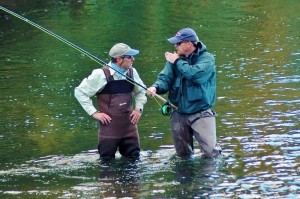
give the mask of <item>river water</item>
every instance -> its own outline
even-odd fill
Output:
[[[223,154],[216,159],[210,160],[201,158],[197,143],[194,157],[185,161],[176,156],[171,137],[169,118],[160,114],[160,101],[149,98],[139,125],[139,129],[142,152],[140,160],[134,162],[121,158],[118,153],[116,160],[106,164],[99,164],[96,148],[97,142],[97,122],[85,113],[73,96],[73,90],[93,69],[101,66],[88,57],[34,27],[0,10],[0,198],[245,198],[300,198],[300,68],[300,13],[300,5],[298,0],[277,1],[177,1],[163,0],[143,1],[51,0],[40,3],[36,0],[0,1],[0,5],[4,6],[54,32],[107,62],[109,50],[114,43],[124,42],[141,51],[136,57],[135,66],[146,85],[151,85],[164,65],[164,51],[174,51],[174,47],[165,40],[184,27],[190,27],[196,30],[200,38],[216,57],[218,98],[215,109],[218,113],[217,122],[217,133],[218,141],[223,149]]]

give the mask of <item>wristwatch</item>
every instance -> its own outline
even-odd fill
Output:
[[[138,109],[142,114],[143,110],[142,108],[141,108],[139,109]]]

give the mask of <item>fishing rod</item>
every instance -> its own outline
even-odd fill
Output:
[[[142,88],[147,91],[147,88],[143,85],[140,84],[130,77],[124,74],[117,70],[116,70],[105,62],[100,59],[92,54],[83,49],[69,41],[49,30],[43,27],[24,17],[0,5],[0,9],[12,15],[33,26],[55,38],[70,46],[76,50],[84,54],[99,64],[103,66],[108,67],[112,69],[116,72],[124,77],[129,80],[130,83],[140,86]],[[169,102],[158,94],[154,93],[155,97],[157,97],[165,103],[162,107],[162,111],[163,115],[169,115],[171,111],[171,107],[175,109],[175,110],[179,109],[176,106]]]

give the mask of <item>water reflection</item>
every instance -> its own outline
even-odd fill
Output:
[[[222,173],[224,166],[220,164],[224,161],[220,159],[224,158],[220,156],[216,159],[208,159],[199,157],[196,159],[183,160],[177,159],[174,164],[172,170],[174,174],[174,188],[172,192],[171,196],[175,197],[184,198],[196,198],[207,197],[216,193],[214,188],[218,186],[223,181],[224,177],[224,173]]]
[[[99,191],[101,199],[102,198],[115,197],[119,198],[124,197],[136,198],[140,198],[140,175],[140,171],[137,164],[137,160],[132,160],[120,159],[122,160],[117,159],[110,162],[102,163],[100,168],[98,180],[100,184]]]
[[[169,118],[161,116],[157,103],[150,98],[147,104],[139,128],[143,152],[140,161],[131,163],[118,159],[108,167],[104,167],[97,162],[98,156],[95,152],[97,136],[94,132],[98,124],[92,119],[87,117],[73,97],[73,89],[85,75],[98,66],[86,57],[13,17],[0,12],[0,146],[0,198],[34,198],[38,197],[61,198],[90,198],[113,197],[146,198],[282,198],[299,198],[300,185],[299,154],[300,139],[299,120],[300,116],[299,85],[300,80],[299,67],[300,60],[299,17],[300,3],[296,0],[292,0],[287,3],[282,1],[244,1],[226,2],[193,1],[187,4],[179,4],[175,1],[156,1],[146,4],[142,1],[85,1],[69,0],[57,1],[13,0],[0,3],[5,6],[46,27],[103,59],[108,59],[107,52],[103,51],[119,41],[126,41],[138,47],[141,53],[136,62],[136,67],[147,85],[151,84],[164,64],[163,52],[174,49],[165,39],[181,27],[190,26],[201,33],[199,37],[205,41],[216,56],[218,77],[217,125],[218,135],[224,154],[221,159],[210,161],[201,158],[196,154],[194,159],[186,160],[178,159],[173,148],[170,130]]]
[[[127,198],[146,198],[150,197],[157,198],[203,198],[207,197],[214,198],[229,198],[239,195],[243,198],[248,198],[253,196],[258,197],[262,194],[268,196],[279,194],[293,197],[299,190],[299,171],[297,168],[299,163],[296,162],[296,156],[288,156],[280,155],[278,151],[271,155],[258,159],[254,156],[238,157],[232,153],[227,153],[215,159],[208,159],[202,158],[200,153],[196,154],[194,158],[184,160],[176,156],[174,148],[164,148],[155,152],[147,151],[142,151],[140,160],[133,161],[123,158],[117,154],[117,158],[110,162],[99,164],[97,150],[83,152],[74,156],[49,156],[29,161],[19,167],[0,171],[0,175],[5,176],[5,185],[1,185],[4,196],[21,195],[26,196],[35,195],[40,196],[45,195],[63,198],[73,197],[90,198],[94,197],[99,198]],[[32,184],[40,184],[36,190],[16,188],[14,178],[23,181],[32,181]],[[69,186],[56,186],[63,182],[67,183]],[[299,150],[298,148],[294,148],[286,150]],[[243,140],[248,144],[247,139]]]

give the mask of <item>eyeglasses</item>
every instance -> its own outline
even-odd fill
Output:
[[[133,56],[126,55],[122,56],[123,60],[125,58],[131,59],[135,58]]]
[[[174,45],[179,46],[180,46],[182,42],[183,43],[187,43],[189,41],[182,41],[180,42],[179,42]]]

